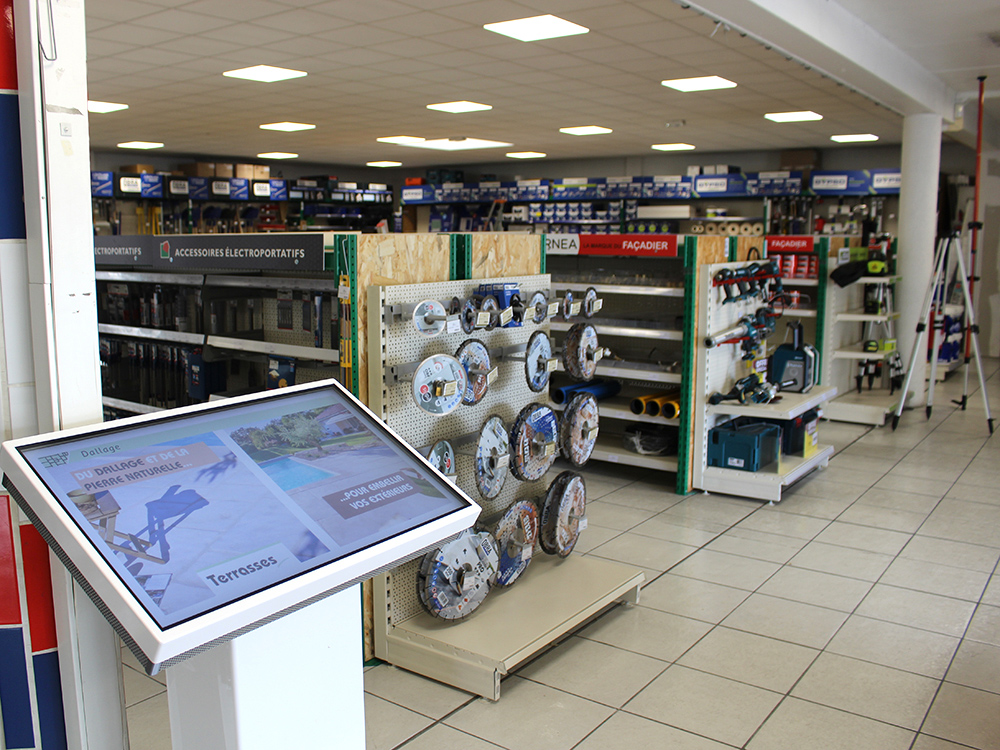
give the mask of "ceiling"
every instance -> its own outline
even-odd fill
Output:
[[[652,155],[651,144],[682,140],[705,152],[836,146],[828,138],[834,134],[868,132],[880,135],[880,145],[901,141],[902,117],[833,81],[669,0],[239,0],[86,0],[89,98],[129,104],[129,110],[90,117],[92,149],[113,151],[118,142],[136,140],[164,142],[162,153],[255,160],[260,151],[292,151],[306,162],[351,165],[388,158],[412,167],[496,161],[507,151],[540,150],[555,159]],[[839,0],[959,91],[972,90],[979,70],[987,61],[1000,66],[1000,47],[967,43],[982,36],[984,18],[1000,30],[1000,8],[994,0],[907,0],[907,14],[900,14],[898,0]],[[485,31],[482,24],[551,12],[592,30],[587,34],[528,44]],[[428,138],[475,137],[510,142],[513,148],[444,153],[375,142],[377,137],[408,134]],[[307,71],[308,77],[273,83],[257,83],[222,77],[222,71],[263,63]],[[740,84],[735,89],[684,94],[660,86],[663,79],[719,74]],[[762,118],[765,112],[806,109],[822,113],[823,121],[778,125]],[[426,110],[426,104],[464,99],[491,104],[491,111],[455,114]],[[286,120],[316,124],[317,129],[293,134],[259,130],[259,124]],[[559,127],[596,124],[613,129],[611,134],[581,138],[559,133]],[[684,127],[665,127],[680,119]]]

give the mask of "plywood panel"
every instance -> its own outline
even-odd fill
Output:
[[[541,236],[531,234],[478,232],[472,234],[472,259],[471,278],[475,279],[505,276],[530,275],[539,273],[541,268]]]
[[[723,263],[728,261],[727,250],[727,238],[719,235],[698,235],[697,260],[697,265],[708,264]]]
[[[737,239],[737,260],[742,261],[747,260],[752,248],[757,248],[760,255],[754,255],[755,259],[763,256],[764,236],[739,236]]]
[[[450,273],[450,239],[448,235],[434,234],[407,234],[382,235],[370,234],[358,236],[357,298],[358,302],[358,365],[360,399],[367,404],[368,399],[367,340],[368,313],[367,309],[368,289],[371,285],[388,285],[448,281]]]

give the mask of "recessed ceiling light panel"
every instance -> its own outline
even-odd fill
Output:
[[[365,166],[372,167],[382,168],[397,167],[402,166],[402,163],[397,161],[381,160],[383,161],[375,161],[367,162]]]
[[[410,147],[421,148],[444,151],[455,151],[504,147],[509,147],[513,145],[512,143],[494,141],[490,140],[473,138],[445,138],[441,139],[425,140],[418,143],[406,144],[402,144]]]
[[[256,157],[263,159],[281,160],[284,159],[294,159],[299,157],[298,153],[282,152],[265,152],[263,153],[258,153]]]
[[[580,126],[561,128],[559,132],[572,135],[579,136],[605,134],[613,132],[613,130],[605,127],[591,125],[589,126]]]
[[[717,76],[698,77],[666,80],[661,81],[661,85],[683,92],[689,92],[724,89],[737,87],[736,83],[724,78]]]
[[[412,145],[422,143],[425,139],[421,137],[402,135],[397,136],[381,137],[376,139],[378,142],[395,144],[400,145]]]
[[[526,151],[520,152],[509,152],[505,155],[509,158],[520,159],[529,159],[544,158],[548,155],[542,152]]]
[[[223,72],[223,76],[261,82],[273,82],[303,77],[307,76],[307,72],[303,71],[288,69],[266,65],[255,66]]]
[[[812,111],[796,111],[792,112],[785,112],[769,113],[764,115],[765,118],[772,121],[781,123],[794,122],[815,121],[822,120],[823,116]]]
[[[153,149],[162,148],[165,144],[158,142],[132,141],[128,142],[117,143],[117,148],[130,149],[148,150]]]
[[[485,24],[483,28],[487,30],[526,42],[583,34],[588,33],[588,28],[571,22],[553,15],[542,15],[501,22]]]
[[[286,132],[294,132],[315,129],[316,125],[312,124],[292,122],[284,121],[286,122],[279,122],[263,124],[259,126],[260,129]]]
[[[128,109],[129,105],[125,104],[90,100],[88,103],[88,112],[93,113],[104,114]]]
[[[454,101],[427,105],[427,109],[452,113],[462,113],[491,110],[493,106],[485,104],[462,100],[463,101]]]
[[[693,145],[685,143],[666,143],[662,144],[654,144],[650,147],[654,150],[663,151],[682,151],[693,150],[697,147]]]
[[[874,134],[847,134],[843,135],[835,135],[831,136],[831,140],[840,143],[845,143],[868,142],[876,141],[880,138]]]

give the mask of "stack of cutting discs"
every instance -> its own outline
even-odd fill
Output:
[[[455,357],[438,353],[427,358],[420,363],[413,375],[412,386],[412,395],[415,402],[420,409],[435,416],[440,416],[450,413],[461,404],[468,385],[468,380],[465,368]]]
[[[533,323],[538,324],[542,323],[546,318],[548,314],[548,298],[545,292],[541,291],[537,291],[531,297],[528,304],[528,311],[531,315],[531,319]]]
[[[412,322],[416,330],[421,334],[427,337],[434,337],[444,332],[446,325],[446,311],[441,301],[428,299],[415,304],[412,314]]]
[[[509,449],[509,438],[507,430],[499,416],[494,415],[488,418],[483,426],[478,440],[475,457],[475,471],[477,487],[483,497],[489,499],[496,497],[500,492],[506,479],[510,462]]]
[[[558,454],[559,423],[555,413],[547,406],[536,402],[523,407],[516,418],[510,432],[511,470],[518,479],[525,481],[534,481],[542,478],[554,462]]]
[[[579,393],[572,398],[565,410],[560,425],[560,445],[562,455],[576,467],[581,467],[587,463],[595,447],[599,426],[599,412],[597,400],[591,393]]]
[[[477,339],[468,339],[460,345],[455,355],[465,368],[467,375],[467,385],[462,398],[462,403],[466,405],[473,405],[479,403],[485,395],[488,388],[491,365],[489,352],[485,344]]]
[[[534,392],[541,392],[547,387],[550,375],[547,362],[552,358],[552,348],[550,339],[544,331],[535,331],[529,339],[526,347],[525,368],[525,375],[529,389]]]
[[[479,309],[479,304],[481,299],[474,296],[466,300],[461,308],[460,315],[460,321],[462,329],[466,334],[470,334],[475,330]]]
[[[580,533],[586,526],[586,492],[583,477],[571,471],[565,471],[558,475],[549,486],[542,509],[539,539],[540,545],[545,553],[566,557],[570,554],[578,539]]]
[[[582,306],[582,313],[585,318],[592,318],[601,308],[601,303],[598,297],[598,293],[594,287],[590,287],[586,290]]]
[[[500,316],[501,310],[499,302],[496,297],[492,295],[484,297],[479,308],[481,312],[488,312],[490,316],[488,325],[486,326],[486,330],[491,331],[500,325]]]
[[[536,506],[529,500],[521,500],[516,502],[506,511],[497,524],[494,533],[499,553],[499,562],[495,585],[504,586],[512,585],[524,571],[530,562],[539,531],[539,520]]]
[[[568,320],[573,317],[573,304],[574,300],[572,292],[568,290],[565,290],[561,305],[561,314],[564,320]]]
[[[497,574],[499,559],[494,538],[487,532],[465,531],[456,539],[429,553],[423,558],[417,576],[417,591],[422,604],[431,615],[448,620],[457,620],[468,616],[480,606],[486,597]]]
[[[428,462],[443,474],[448,477],[454,477],[456,473],[456,460],[454,448],[450,442],[446,440],[442,440],[435,443],[432,447],[428,457]]]
[[[598,359],[596,354],[599,349],[597,333],[593,325],[581,322],[573,325],[567,333],[564,344],[563,359],[565,369],[575,380],[591,380],[595,375]]]

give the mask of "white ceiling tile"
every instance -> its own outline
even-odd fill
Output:
[[[439,13],[425,12],[411,13],[404,16],[391,17],[371,22],[371,25],[410,36],[417,36],[423,38],[442,33],[460,31],[467,34],[477,28],[465,22]],[[468,44],[468,38],[464,42]]]
[[[404,57],[421,57],[449,52],[452,49],[444,45],[417,38],[405,38],[397,41],[369,46],[370,49]]]
[[[137,46],[158,44],[167,41],[173,41],[185,37],[182,33],[126,23],[103,28],[88,35],[88,40],[115,42],[121,44]]]
[[[287,10],[279,14],[270,16],[260,22],[262,25],[288,32],[299,36],[312,35],[345,27],[352,26],[354,22],[306,9],[296,9],[294,10]]]
[[[86,16],[98,19],[119,22],[124,22],[158,12],[162,9],[154,4],[132,0],[90,0],[86,6]]]
[[[248,21],[262,18],[283,12],[283,8],[265,0],[240,0],[236,3],[226,0],[196,0],[183,5],[185,11],[204,14],[234,21]]]
[[[167,9],[133,19],[132,23],[140,26],[176,32],[181,34],[190,35],[197,34],[231,25],[227,20],[201,14],[190,13],[179,9]]]
[[[384,18],[414,13],[414,8],[392,0],[367,0],[360,2],[353,0],[334,0],[313,6],[312,9],[321,12],[360,23],[374,22]]]
[[[245,23],[216,28],[201,32],[201,36],[224,41],[241,43],[244,47],[245,55],[232,54],[229,59],[245,59],[252,60],[256,59],[255,53],[259,53],[259,64],[279,64],[280,57],[274,53],[266,50],[255,50],[254,47],[284,40],[294,37],[287,32],[267,27],[249,23]],[[285,55],[284,60],[289,59]]]
[[[355,24],[350,26],[327,29],[320,28],[311,32],[313,36],[340,44],[358,47],[364,47],[401,40],[407,37],[397,33],[374,27]]]

